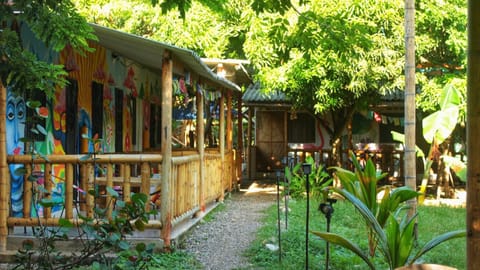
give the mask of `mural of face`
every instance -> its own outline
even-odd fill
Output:
[[[14,95],[10,89],[7,94],[6,125],[7,155],[16,155],[23,154],[24,150],[24,143],[20,140],[23,136],[24,138],[26,114],[26,106],[23,97]],[[10,164],[9,167],[11,178],[11,202],[13,215],[18,217],[22,215],[23,205],[22,197],[23,191],[23,175],[15,175],[15,170],[23,166],[19,164]]]

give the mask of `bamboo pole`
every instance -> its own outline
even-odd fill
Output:
[[[238,96],[237,107],[237,141],[236,162],[236,166],[237,182],[241,184],[242,178],[242,165],[243,161],[242,158],[244,150],[243,147],[243,124],[242,103],[242,96],[240,95]]]
[[[248,142],[247,149],[247,154],[246,152],[247,158],[247,177],[249,181],[253,180],[252,173],[252,172],[254,168],[252,156],[251,157],[252,151],[252,139],[253,119],[253,107],[249,106],[251,107],[248,107],[248,116],[247,137],[247,144]]]
[[[32,182],[28,180],[29,178],[32,174],[33,173],[31,164],[25,164],[26,174],[24,175],[23,194],[23,217],[30,217],[31,215],[32,195],[33,197],[32,186],[33,188]]]
[[[162,61],[162,117],[161,124],[162,130],[161,151],[163,156],[162,165],[161,216],[161,221],[163,225],[161,235],[164,241],[165,248],[169,250],[171,243],[172,217],[171,209],[170,190],[172,149],[171,143],[172,139],[172,93],[173,89],[172,84],[172,70],[173,64],[171,52],[167,50],[165,50]]]
[[[415,38],[415,0],[406,0],[405,3],[405,66],[405,98],[404,102],[405,106],[404,110],[405,126],[405,146],[404,150],[405,166],[405,185],[416,191],[416,159],[415,136],[416,125],[415,118]],[[413,199],[408,201],[411,208],[409,210],[409,216],[413,216],[416,211],[417,199]]]
[[[107,164],[106,169],[107,173],[106,178],[106,187],[111,188],[113,188],[113,175],[114,171],[113,168],[113,164]],[[107,191],[106,194],[106,205],[107,209],[106,210],[106,214],[107,218],[111,218],[112,213],[113,209],[113,198]]]
[[[80,210],[82,211],[86,211],[87,209],[87,200],[88,194],[86,193],[88,190],[88,171],[87,164],[84,164],[80,165],[80,187],[84,192],[83,191],[80,195],[81,204],[80,205]]]
[[[219,200],[222,201],[224,200],[224,187],[223,189],[226,174],[225,173],[225,168],[224,164],[225,158],[225,94],[222,90],[219,105],[219,142],[220,146],[221,164],[222,167],[218,169],[222,170],[221,171],[221,180],[220,180],[222,188],[221,194]]]
[[[85,191],[87,192],[86,196],[87,217],[92,218],[93,218],[94,214],[95,198],[90,194],[88,194],[88,191],[93,190],[94,188],[94,178],[93,165],[90,163],[88,163],[85,170],[86,174],[87,189]]]
[[[480,164],[480,143],[478,138],[480,138],[480,72],[480,1],[472,0],[468,0],[468,42],[467,95],[467,154],[468,158],[467,171],[467,205],[466,209],[467,213],[466,223],[467,231],[467,269],[472,270],[477,269],[480,264],[480,258],[479,254],[480,246]]]
[[[65,173],[66,176],[65,181],[65,218],[68,219],[72,219],[73,217],[73,184],[74,172],[74,168],[72,163],[68,163],[70,164],[66,164]]]
[[[127,202],[131,200],[131,165],[126,165],[124,168],[125,172],[124,173],[125,176],[123,184],[123,199],[126,203]]]
[[[7,239],[8,231],[7,220],[9,212],[9,203],[10,177],[8,165],[6,157],[7,157],[6,142],[6,121],[3,120],[7,119],[6,117],[6,102],[7,90],[0,79],[0,119],[3,119],[0,122],[0,251],[5,251],[7,244]]]
[[[84,157],[86,155],[49,155],[47,160],[35,157],[31,155],[7,155],[7,163],[20,163],[27,164],[25,163],[42,164],[48,163],[57,164],[78,163],[82,164],[91,163],[93,162],[90,160],[85,160]],[[118,163],[140,163],[144,161],[153,162],[162,162],[162,155],[156,154],[102,154],[95,156],[95,163],[99,164]]]
[[[31,217],[25,218],[9,217],[7,221],[7,225],[11,227],[16,226],[29,226],[31,227],[38,226],[39,223],[45,226],[59,226],[60,218],[41,218]],[[145,228],[152,229],[161,229],[162,226],[160,222],[150,220],[149,223],[145,224]],[[84,224],[85,220],[79,218],[73,218],[68,220],[73,224],[76,225]],[[99,222],[97,223],[105,222],[102,218],[99,220],[94,220],[94,223]],[[136,221],[130,221],[132,224]]]
[[[52,179],[52,166],[50,163],[46,163],[48,164],[45,164],[44,173],[44,185],[45,189],[47,192],[46,197],[47,199],[51,199],[52,190],[53,186]],[[51,218],[52,207],[47,207],[43,209],[43,217],[47,218]]]
[[[205,169],[206,171],[205,164],[205,134],[204,111],[204,96],[203,91],[198,91],[196,96],[197,104],[196,103],[197,109],[197,124],[196,128],[197,132],[197,150],[199,154],[199,189],[198,187],[199,195],[199,205],[202,212],[206,212],[205,195]]]
[[[141,182],[140,193],[142,193],[148,195],[150,194],[150,177],[151,171],[150,166],[148,162],[143,162],[141,165]],[[147,210],[148,211],[150,209],[150,205],[147,203],[145,206],[145,210]]]
[[[232,110],[233,112],[232,103],[232,93],[229,91],[226,96],[227,96],[227,105],[226,126],[226,151],[231,152],[233,148],[233,131]],[[230,168],[227,181],[228,181],[228,190],[231,191],[232,189],[232,175],[231,171],[233,170],[233,167],[230,167]]]

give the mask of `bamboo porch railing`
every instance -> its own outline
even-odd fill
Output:
[[[162,159],[161,154],[149,153],[147,154],[100,154],[92,158],[84,159],[85,155],[51,155],[44,158],[34,158],[30,155],[13,155],[7,157],[7,163],[12,164],[23,164],[27,172],[23,179],[27,179],[30,173],[44,178],[43,184],[47,194],[51,194],[54,187],[54,182],[63,182],[63,202],[64,208],[61,215],[52,212],[51,207],[45,207],[41,213],[37,211],[38,216],[32,216],[32,204],[33,198],[32,185],[38,184],[24,180],[23,207],[23,216],[15,217],[10,213],[0,213],[6,216],[7,224],[10,234],[15,226],[24,227],[37,226],[41,224],[47,226],[59,226],[60,218],[69,219],[74,225],[82,222],[77,216],[78,212],[93,218],[95,205],[102,202],[94,201],[93,196],[85,196],[84,192],[93,189],[96,184],[104,187],[119,188],[123,200],[129,201],[131,192],[139,192],[147,194],[160,189],[163,180],[161,175]],[[160,190],[160,196],[167,196],[168,208],[172,216],[171,220],[167,220],[173,228],[183,221],[190,218],[200,211],[205,210],[202,206],[216,201],[223,197],[225,190],[231,190],[231,186],[234,167],[233,152],[225,154],[224,161],[218,152],[211,151],[206,153],[202,163],[199,154],[193,151],[173,151],[171,167],[171,175],[169,179],[169,194],[165,194]],[[160,221],[160,215],[152,216],[145,228],[161,230],[163,226]],[[54,175],[53,169],[60,166],[65,172],[64,177],[60,179],[58,175]],[[107,214],[111,214],[113,205],[105,204]],[[201,183],[200,170],[204,170],[205,180]],[[109,196],[106,192],[103,201],[108,200]],[[153,203],[145,207],[159,206]],[[96,170],[100,166],[104,170]],[[11,187],[10,182],[7,187]]]

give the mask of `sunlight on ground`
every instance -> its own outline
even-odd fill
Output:
[[[275,194],[277,193],[277,186],[274,184],[269,184],[253,182],[248,188],[249,189],[241,189],[242,192],[245,192],[245,195],[255,194],[256,193]],[[284,187],[280,186],[280,191],[284,189],[282,188]]]

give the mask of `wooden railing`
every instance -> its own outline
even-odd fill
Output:
[[[69,219],[74,225],[83,222],[77,217],[80,213],[89,217],[94,217],[94,207],[103,202],[109,215],[113,210],[113,205],[106,203],[110,196],[106,191],[99,200],[86,195],[86,191],[94,189],[96,184],[103,190],[108,187],[118,190],[123,200],[128,201],[132,192],[139,192],[152,195],[152,201],[145,208],[167,209],[171,216],[167,221],[172,229],[183,221],[190,218],[198,212],[206,210],[204,206],[223,198],[225,190],[230,192],[235,169],[234,151],[226,153],[222,160],[222,155],[216,151],[206,151],[203,162],[196,151],[173,151],[170,174],[169,180],[162,177],[162,157],[159,153],[137,154],[101,154],[85,159],[85,155],[51,155],[44,158],[33,157],[29,155],[16,155],[7,157],[8,164],[21,164],[26,168],[27,174],[23,177],[28,180],[31,173],[44,179],[43,183],[46,196],[51,196],[55,183],[63,183],[62,205],[63,209],[54,213],[50,207],[46,207],[39,211],[32,211],[33,197],[32,187],[40,184],[24,180],[23,207],[23,216],[15,217],[10,213],[6,212],[7,227],[23,226],[23,227],[43,225],[50,226],[60,226],[59,222],[61,218]],[[145,228],[162,230],[161,214],[152,216]],[[168,195],[161,189],[163,181],[168,181]],[[158,194],[166,196],[167,200],[162,200],[152,194]],[[165,201],[169,204],[163,207],[158,204]],[[64,172],[61,177],[57,174],[59,170]],[[204,181],[200,181],[203,169]],[[8,189],[12,186],[9,178]],[[1,201],[8,203],[10,198]],[[12,191],[8,190],[7,195]]]

